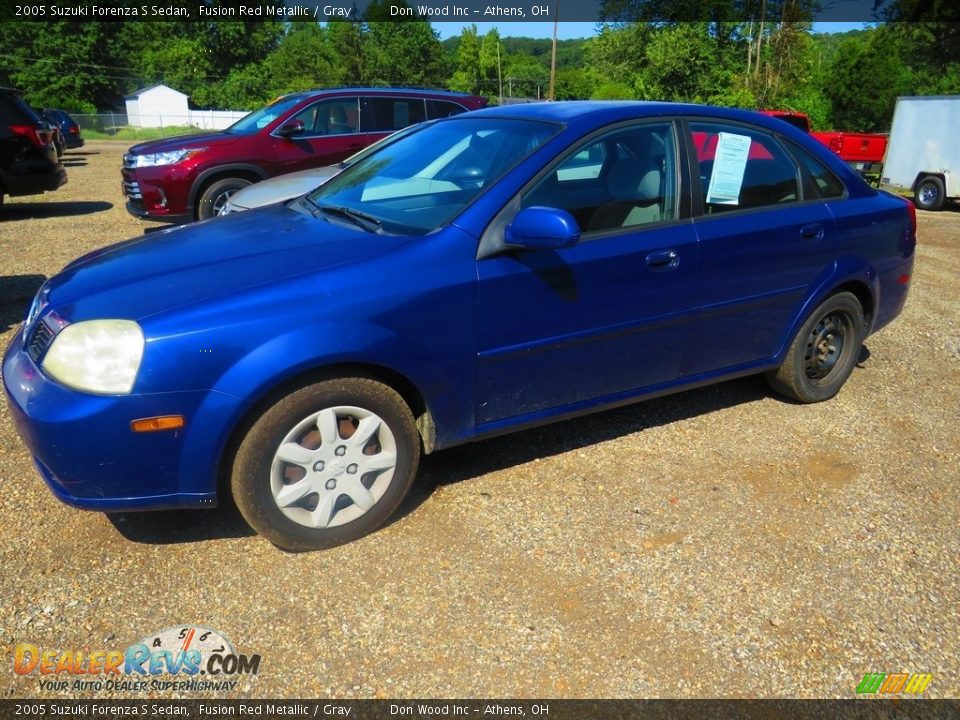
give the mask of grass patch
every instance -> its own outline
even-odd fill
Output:
[[[101,130],[82,128],[82,134],[85,139],[110,139],[133,140],[149,140],[158,139],[180,135],[201,133],[206,130],[192,126],[174,126],[162,128],[137,128],[129,126],[124,126]]]

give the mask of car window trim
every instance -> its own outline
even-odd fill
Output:
[[[788,138],[780,136],[781,143],[799,168],[802,175],[811,188],[815,189],[818,197],[810,199],[822,202],[831,202],[848,199],[849,193],[849,189],[842,179],[836,175],[830,167],[810,152]],[[809,156],[823,167],[839,184],[844,189],[840,196],[832,197],[828,198],[821,195],[814,178],[807,169],[805,164],[799,160],[796,153],[802,152]]]

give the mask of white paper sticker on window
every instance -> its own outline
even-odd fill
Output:
[[[717,145],[712,173],[706,197],[706,202],[712,204],[738,205],[751,141],[749,136],[720,132]]]

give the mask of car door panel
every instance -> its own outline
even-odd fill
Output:
[[[686,303],[695,274],[697,245],[691,224],[683,223],[666,228],[650,229],[592,241],[561,251],[539,251],[488,259],[479,262],[479,334],[477,423],[481,424],[556,408],[672,380],[679,371],[683,334],[689,318]],[[648,265],[648,256],[666,251],[675,255],[674,266],[665,273]]]

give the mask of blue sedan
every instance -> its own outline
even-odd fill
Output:
[[[916,219],[911,203],[871,188],[819,143],[784,122],[745,111],[663,103],[550,103],[487,109],[443,120],[367,157],[303,198],[119,243],[78,259],[43,285],[3,360],[3,380],[14,420],[53,494],[72,506],[103,511],[212,506],[228,491],[251,526],[281,548],[300,550],[341,544],[373,531],[396,510],[413,483],[422,454],[490,436],[751,373],[765,373],[776,391],[800,403],[826,400],[838,392],[856,365],[863,339],[897,318],[907,297],[916,243]]]

